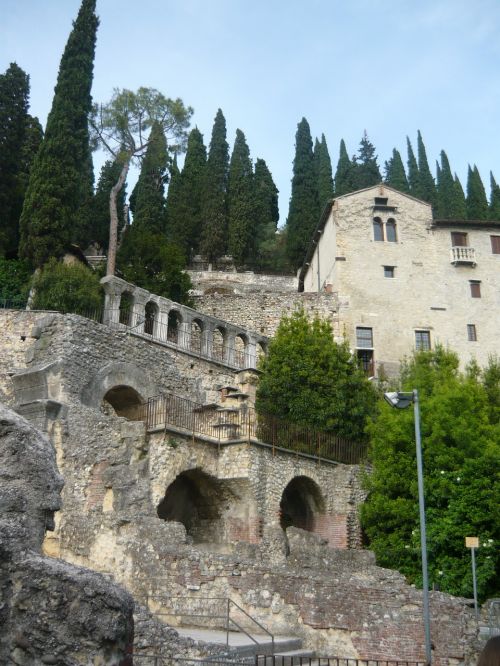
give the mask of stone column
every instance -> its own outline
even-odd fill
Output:
[[[213,351],[213,329],[207,326],[201,333],[201,355],[208,357],[212,357]]]
[[[224,362],[230,365],[235,365],[235,341],[236,335],[235,331],[227,329],[224,341]]]
[[[181,310],[180,313],[182,317],[182,322],[179,323],[178,328],[178,345],[184,349],[191,350],[191,336],[192,316],[188,315],[185,310]]]
[[[135,332],[144,332],[145,312],[145,306],[150,298],[150,293],[140,288],[136,287],[133,292],[133,302],[130,325]]]
[[[107,325],[112,326],[119,323],[121,294],[126,290],[128,283],[121,279],[114,276],[107,276],[100,280],[105,293],[105,297],[103,317],[103,323]]]
[[[159,310],[157,315],[158,319],[156,330],[155,338],[161,341],[165,342],[167,341],[168,323],[168,316],[172,303],[169,299],[167,299],[160,297],[157,302]]]
[[[245,357],[244,368],[250,368],[255,369],[257,364],[256,349],[256,341],[254,337],[249,335],[245,347]]]

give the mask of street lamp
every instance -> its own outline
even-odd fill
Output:
[[[420,417],[418,392],[415,388],[412,392],[391,392],[383,394],[385,399],[392,407],[399,409],[404,409],[413,403],[414,407],[414,414],[417,470],[419,507],[421,554],[423,585],[423,613],[425,640],[426,663],[430,666],[432,660],[430,630],[429,593],[427,555],[426,527],[424,493],[422,459],[422,451],[420,429]]]

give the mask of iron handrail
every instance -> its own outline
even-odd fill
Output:
[[[275,645],[274,636],[272,633],[240,606],[235,602],[232,599],[228,598],[228,619],[230,612],[230,604],[232,604],[248,618],[253,622],[268,635],[271,639],[272,650],[272,654],[274,654],[274,649]],[[259,644],[245,629],[240,629],[257,644]],[[239,627],[239,625],[233,620],[232,620],[234,624]]]

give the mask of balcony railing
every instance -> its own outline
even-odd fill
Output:
[[[469,265],[476,266],[476,260],[475,249],[470,247],[464,246],[453,246],[450,251],[450,262],[454,265]]]

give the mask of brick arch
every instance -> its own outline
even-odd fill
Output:
[[[126,389],[130,389],[129,395],[136,394],[138,400],[145,402],[148,398],[158,394],[158,387],[151,379],[150,374],[131,363],[121,362],[111,362],[97,372],[81,391],[81,400],[84,405],[99,409],[105,396],[110,395],[116,397],[121,393],[122,397],[126,397]]]
[[[280,504],[280,525],[285,531],[289,526],[294,526],[311,532],[315,531],[316,524],[319,516],[325,513],[325,499],[317,482],[310,477],[305,475],[295,475],[284,487],[281,495]]]

